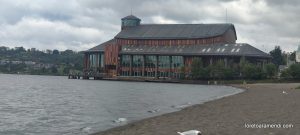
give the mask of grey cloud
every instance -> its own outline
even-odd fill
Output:
[[[285,45],[287,50],[297,49],[297,45],[300,40],[300,33],[298,32],[300,25],[300,20],[298,17],[300,3],[296,0],[283,1],[279,0],[68,0],[64,1],[58,0],[45,1],[39,0],[10,0],[10,1],[0,1],[0,41],[19,41],[15,44],[21,43],[29,47],[39,47],[42,49],[53,49],[53,47],[67,48],[79,50],[84,50],[114,37],[120,30],[120,19],[130,14],[131,8],[134,14],[142,19],[142,23],[163,23],[167,22],[184,23],[225,23],[225,10],[227,7],[228,13],[228,21],[235,24],[238,34],[238,42],[247,42],[263,50],[267,49],[267,52],[276,45],[280,44]]]
[[[274,6],[282,6],[280,7],[285,6],[298,6],[300,3],[300,1],[298,0],[265,0],[269,5]]]

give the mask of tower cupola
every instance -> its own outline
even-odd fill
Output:
[[[127,16],[121,19],[122,23],[121,29],[123,30],[124,28],[128,27],[132,27],[140,25],[141,19],[140,19],[133,15],[128,15],[130,16]]]

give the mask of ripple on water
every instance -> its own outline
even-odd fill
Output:
[[[65,77],[45,76],[13,75],[0,75],[0,91],[0,134],[7,134],[52,135],[86,135],[98,131],[121,125],[133,121],[166,113],[177,111],[184,107],[203,102],[242,91],[231,87],[219,86],[211,86],[180,84],[152,83],[134,82],[127,82],[72,80]],[[118,120],[118,124],[112,121]]]

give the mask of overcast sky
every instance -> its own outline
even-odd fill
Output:
[[[248,43],[264,51],[269,52],[276,45],[280,45],[283,50],[290,51],[295,50],[300,43],[300,7],[300,0],[0,0],[0,46],[6,46],[10,47],[21,46],[28,48],[34,47],[41,50],[46,49],[57,49],[61,50],[70,49],[78,51],[85,50],[112,38],[120,31],[120,19],[130,14],[132,9],[133,14],[141,19],[143,23],[226,23],[226,8],[227,10],[227,22],[234,24],[236,29],[239,43]]]

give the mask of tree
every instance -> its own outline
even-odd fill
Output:
[[[292,78],[289,67],[288,69],[286,69],[282,71],[281,72],[280,77],[283,78]]]
[[[271,63],[267,64],[266,64],[264,69],[268,78],[271,78],[275,76],[277,72],[277,69],[275,64]]]
[[[203,66],[202,59],[198,58],[194,58],[192,61],[191,68],[191,73],[193,78],[195,79],[199,79],[200,77],[201,68],[203,68]]]
[[[71,55],[75,53],[71,50],[68,50],[68,49],[64,51],[60,54],[65,55]]]
[[[51,67],[51,72],[55,74],[59,72],[58,71],[56,67],[54,66]]]
[[[245,65],[242,71],[243,72],[243,76],[248,79],[250,79],[254,78],[254,74],[256,73],[256,69],[254,65],[249,63],[246,65]]]
[[[64,67],[63,72],[65,74],[69,74],[70,73],[70,69],[72,69],[68,66],[66,67]]]
[[[294,64],[289,67],[289,72],[291,76],[295,79],[300,79],[300,64]]]
[[[59,53],[59,51],[55,49],[55,51],[54,49],[52,53],[54,54],[52,55],[58,55]]]
[[[211,71],[211,77],[219,79],[221,79],[225,77],[224,72],[225,67],[225,63],[221,60],[218,61],[214,64],[213,65],[210,71]]]
[[[246,61],[241,67],[240,72],[242,73],[242,77],[245,79],[261,79],[265,77],[265,74],[263,70],[255,65]]]
[[[234,69],[230,68],[224,68],[223,70],[224,78],[227,79],[233,79],[235,74],[235,73]]]
[[[183,65],[180,69],[180,79],[184,79],[185,77],[185,67]]]
[[[295,51],[291,53],[289,59],[289,60],[294,61],[296,60],[296,51]]]
[[[244,76],[244,71],[245,73],[244,69],[245,71],[245,66],[250,63],[247,62],[249,61],[246,61],[245,57],[241,57],[239,65],[239,70],[242,77]]]
[[[270,50],[270,54],[273,58],[272,61],[278,68],[279,65],[283,65],[284,63],[284,59],[281,48],[279,47],[281,46],[275,46],[275,49],[271,51]]]

